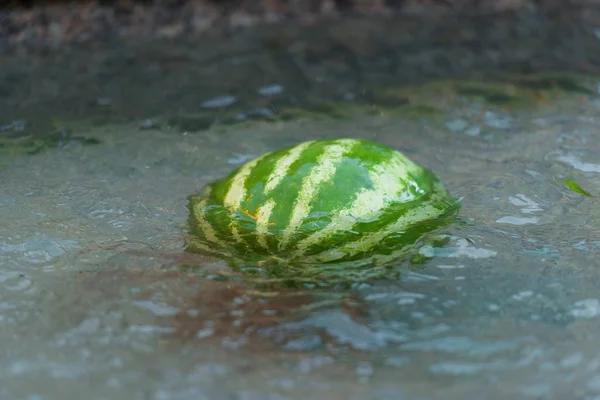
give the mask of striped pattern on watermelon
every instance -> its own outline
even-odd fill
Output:
[[[305,142],[288,148],[268,153],[248,162],[228,176],[205,187],[202,192],[189,198],[191,232],[196,238],[192,245],[196,250],[232,259],[258,262],[271,260],[296,265],[322,265],[352,262],[385,262],[396,258],[425,234],[447,224],[447,217],[456,214],[458,202],[450,196],[437,176],[412,161],[396,150],[370,141],[355,139],[337,139]]]

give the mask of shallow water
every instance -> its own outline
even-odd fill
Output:
[[[110,101],[101,97],[92,108],[77,111],[78,119],[59,121],[59,128],[101,143],[87,146],[68,136],[30,156],[16,148],[1,153],[0,192],[0,396],[9,399],[422,399],[507,398],[600,399],[600,304],[599,287],[600,216],[598,199],[574,192],[561,182],[572,179],[591,195],[600,195],[600,107],[593,77],[585,80],[591,89],[545,97],[534,107],[502,108],[459,94],[417,90],[441,105],[442,113],[412,118],[396,113],[400,103],[373,108],[360,102],[355,108],[350,87],[333,108],[346,114],[308,113],[285,119],[276,114],[272,121],[244,122],[251,111],[277,103],[276,96],[298,97],[297,80],[259,78],[253,81],[231,83],[248,96],[243,104],[234,104],[229,91],[186,92],[182,95],[200,106],[184,119],[148,107],[147,115],[107,116],[93,107]],[[186,197],[254,156],[305,140],[340,136],[370,139],[396,148],[439,174],[453,194],[463,200],[461,214],[471,222],[442,230],[451,240],[443,248],[420,248],[430,258],[417,269],[399,264],[400,281],[379,281],[334,295],[287,291],[269,297],[244,282],[209,280],[184,265],[219,271],[227,267],[219,260],[183,253],[183,226],[187,216]],[[26,106],[4,112],[2,124],[21,119],[44,127],[43,119]],[[233,107],[241,122],[194,129],[208,116],[222,115]],[[15,126],[4,130],[18,136]],[[40,107],[41,114],[55,111]]]

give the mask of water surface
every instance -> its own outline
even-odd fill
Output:
[[[166,96],[163,109],[147,107],[147,115],[126,114],[113,97],[87,96],[95,103],[66,119],[68,112],[51,122],[24,106],[3,112],[3,144],[0,198],[0,392],[3,398],[46,399],[452,399],[479,398],[483,392],[491,399],[518,398],[594,399],[600,397],[600,306],[599,287],[600,216],[598,198],[576,193],[562,182],[572,179],[591,195],[600,196],[600,137],[597,133],[600,110],[595,78],[564,78],[575,85],[569,89],[552,77],[535,80],[552,86],[484,82],[485,91],[464,91],[465,83],[444,82],[410,90],[401,85],[374,86],[372,100],[358,99],[356,88],[339,86],[339,96],[306,96],[297,80],[272,75],[230,84],[245,96],[198,82],[180,94],[198,106],[173,112]],[[463,198],[461,214],[471,223],[443,229],[451,239],[443,248],[421,248],[430,258],[417,269],[399,263],[399,281],[377,281],[332,296],[285,291],[270,297],[244,282],[211,280],[183,265],[222,272],[226,267],[222,261],[183,252],[183,226],[187,216],[186,197],[255,156],[303,141],[344,136],[373,140],[394,147],[439,174],[455,197]],[[55,135],[37,148],[26,136],[17,121],[25,121],[29,128],[50,126],[30,135]],[[175,60],[176,68],[185,68],[187,60]],[[40,106],[40,114],[56,112]],[[108,115],[101,107],[115,107]]]

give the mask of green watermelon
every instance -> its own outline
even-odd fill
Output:
[[[451,197],[437,176],[390,147],[364,140],[343,138],[334,140],[307,141],[288,148],[268,153],[248,162],[226,177],[206,186],[200,193],[189,197],[189,250],[225,258],[235,266],[259,268],[271,276],[324,276],[333,272],[343,276],[355,274],[359,267],[384,265],[402,256],[427,233],[447,225],[459,208],[458,201]]]

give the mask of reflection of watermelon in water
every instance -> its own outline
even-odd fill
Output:
[[[237,265],[261,267],[270,275],[304,276],[321,275],[334,271],[343,275],[362,266],[383,265],[405,254],[425,234],[448,224],[459,208],[457,201],[451,197],[435,174],[411,161],[399,152],[382,145],[360,139],[339,139],[305,142],[285,149],[269,153],[250,161],[226,177],[207,186],[198,194],[190,197],[190,250],[220,256]]]

